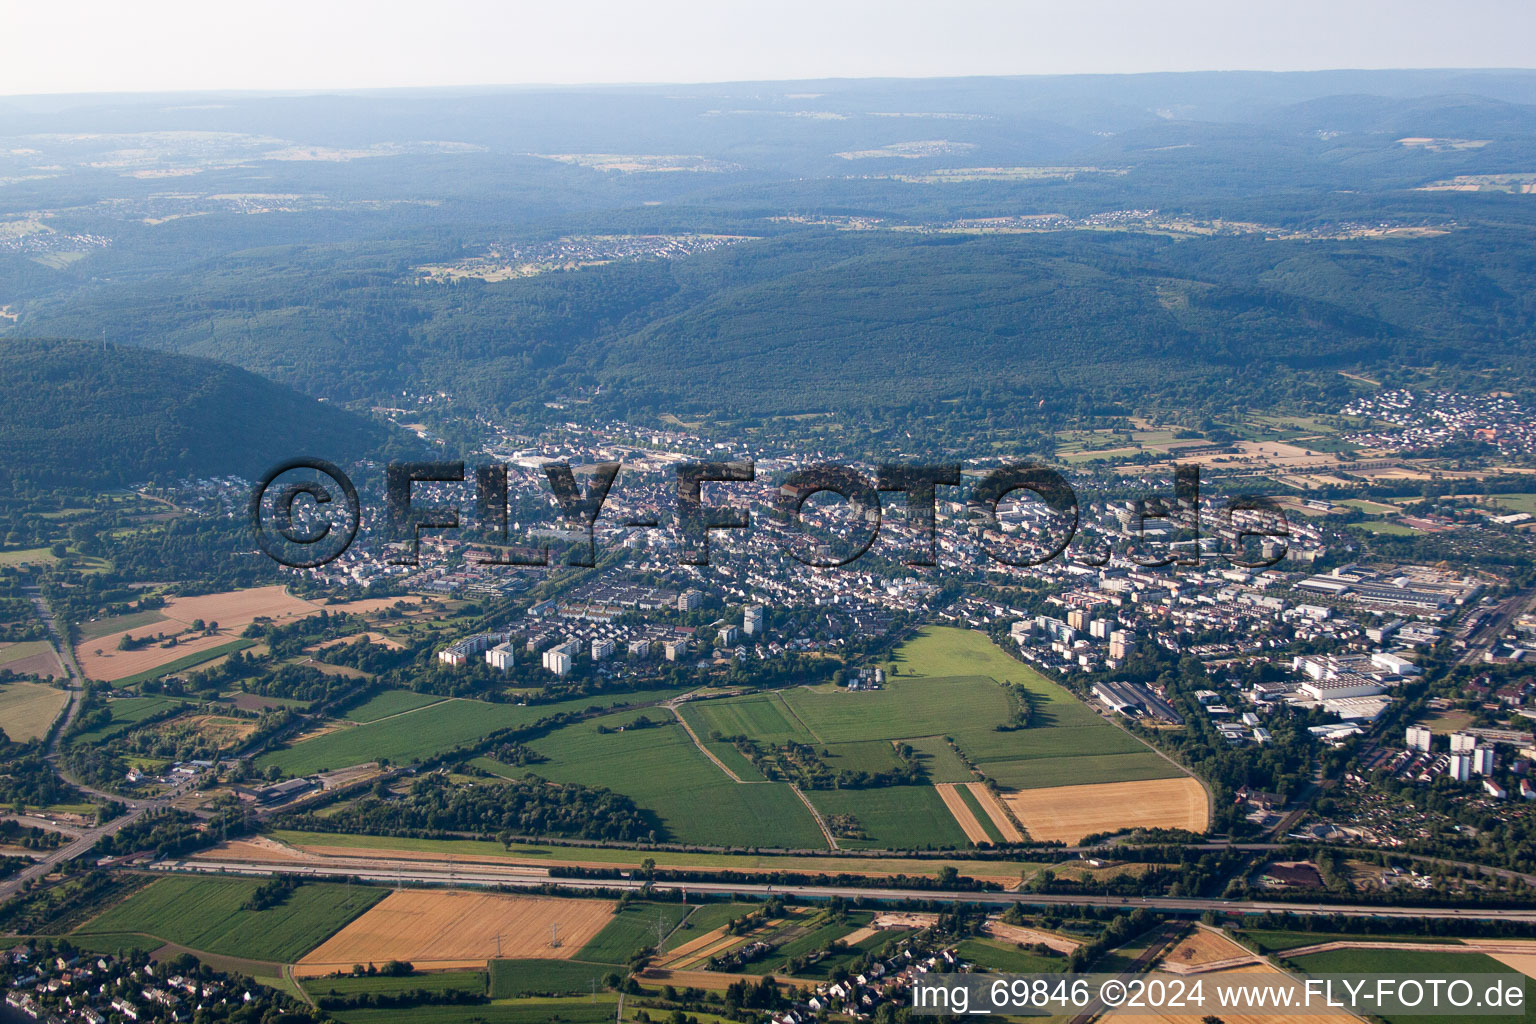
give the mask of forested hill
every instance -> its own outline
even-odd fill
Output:
[[[251,479],[282,459],[306,454],[343,462],[386,449],[391,428],[232,366],[207,359],[126,347],[67,341],[4,340],[0,346],[0,454],[3,478],[53,484],[80,482],[107,484],[144,480],[163,473],[184,476],[240,475]]]

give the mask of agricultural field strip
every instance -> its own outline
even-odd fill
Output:
[[[1021,843],[1025,841],[1025,837],[1004,804],[998,798],[984,783],[968,783],[967,788],[990,818],[1001,835],[1004,842],[1013,843]]]
[[[935,787],[945,805],[973,845],[991,842],[991,838],[972,812],[970,808],[960,796],[958,790],[958,784],[940,784]]]

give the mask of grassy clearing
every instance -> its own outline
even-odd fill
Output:
[[[260,911],[241,909],[261,883],[257,880],[173,876],[161,878],[77,929],[80,935],[139,932],[197,950],[246,959],[287,962],[298,959],[386,895],[382,888],[316,883],[303,884],[283,904]]]
[[[410,690],[393,689],[381,692],[360,706],[346,713],[347,720],[363,724],[374,722],[388,717],[426,707],[442,702],[446,698],[436,695],[421,694]]]
[[[942,736],[913,737],[905,741],[917,751],[919,759],[923,764],[930,780],[935,783],[956,783],[974,781],[971,770]]]
[[[57,561],[48,547],[17,549],[6,551],[0,551],[0,566],[12,566],[31,563],[46,563],[51,564]]]
[[[71,743],[86,744],[99,742],[126,731],[147,720],[186,706],[187,702],[175,698],[163,696],[121,697],[110,700],[106,706],[111,714],[111,720],[103,725],[78,734],[71,739]]]
[[[932,786],[898,786],[877,789],[808,791],[807,795],[824,817],[836,814],[853,815],[869,838],[868,842],[839,840],[839,845],[851,848],[967,848],[970,844],[964,833]]]
[[[589,994],[593,989],[602,990],[604,976],[614,973],[624,976],[624,968],[608,963],[590,963],[573,960],[547,960],[543,959],[501,960],[492,959],[490,963],[490,994],[493,999],[505,999],[523,996]]]
[[[0,686],[0,725],[6,736],[15,741],[27,741],[44,736],[69,699],[67,692],[45,685],[21,681],[16,681]]]
[[[963,959],[998,973],[1052,973],[1062,971],[1069,961],[1064,957],[1048,957],[1018,949],[1016,945],[991,939],[968,939],[961,942],[957,950],[959,956]]]
[[[138,629],[159,622],[165,621],[165,617],[159,609],[148,609],[122,615],[105,617],[78,624],[76,629],[82,643],[120,632]]]
[[[629,795],[639,807],[654,814],[661,831],[672,840],[703,845],[805,849],[825,848],[825,841],[811,816],[786,784],[743,785],[733,782],[699,751],[680,724],[673,722],[642,729],[621,728],[643,715],[657,721],[657,711],[626,712],[568,726],[530,744],[549,760],[534,767],[538,775],[551,780],[606,787]]]
[[[606,964],[622,964],[641,949],[656,946],[673,931],[688,913],[687,909],[679,904],[634,903],[627,906],[613,917],[575,956],[575,960]]]
[[[395,763],[409,763],[473,743],[494,730],[530,725],[542,718],[564,712],[579,712],[589,707],[656,700],[672,691],[647,691],[630,694],[614,694],[539,705],[494,704],[475,700],[453,699],[436,703],[412,712],[315,737],[289,748],[270,752],[257,759],[262,769],[275,765],[287,775],[302,775],[386,758]]]

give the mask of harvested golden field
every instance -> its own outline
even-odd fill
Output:
[[[290,595],[283,586],[274,586],[171,599],[161,611],[161,621],[104,635],[77,645],[76,656],[82,670],[89,678],[111,681],[148,671],[190,655],[229,643],[259,616],[281,623],[319,613],[322,606]],[[118,650],[118,644],[126,634],[140,638],[160,634],[168,637],[179,634],[177,645],[163,648],[156,641],[134,650]],[[191,624],[200,618],[205,623],[219,623],[217,631],[208,635],[191,629]]]
[[[430,969],[485,965],[489,959],[567,959],[609,923],[616,905],[606,901],[455,891],[394,891],[393,893],[300,960],[294,974],[312,978],[350,969],[353,964],[402,960]],[[558,925],[559,946],[552,945],[552,929]]]
[[[1180,778],[1031,789],[1007,794],[1003,799],[1034,840],[1075,843],[1090,834],[1132,828],[1176,828],[1202,834],[1209,826],[1209,810],[1206,792],[1197,780],[1186,777]]]
[[[0,687],[0,728],[12,741],[28,741],[44,736],[68,700],[68,692],[45,685],[17,680]]]
[[[190,655],[224,645],[238,638],[247,626],[260,617],[281,624],[325,612],[371,615],[396,605],[409,612],[422,602],[420,597],[379,598],[332,604],[320,604],[291,596],[283,586],[272,586],[170,599],[159,612],[161,618],[154,622],[101,635],[77,644],[76,655],[82,671],[90,678],[111,681],[148,671]],[[155,637],[158,633],[179,638],[175,647],[160,647],[158,640],[135,650],[118,650],[118,644],[125,635]],[[192,622],[201,619],[205,623],[218,623],[218,630],[209,636],[191,629]]]
[[[1198,926],[1192,933],[1184,938],[1163,956],[1163,963],[1175,966],[1194,967],[1234,959],[1254,956],[1252,951],[1244,948],[1217,931]]]
[[[975,782],[966,784],[982,808],[990,818],[1006,843],[1023,843],[1025,839],[994,792],[984,783]]]

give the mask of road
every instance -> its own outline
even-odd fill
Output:
[[[645,882],[639,880],[558,878],[515,866],[502,870],[461,871],[450,864],[427,862],[402,863],[398,868],[371,870],[287,861],[199,861],[192,859],[160,862],[152,869],[167,872],[255,875],[292,874],[316,878],[347,877],[386,883],[455,886],[548,886],[579,890],[592,888],[667,891],[762,897],[776,894],[809,900],[828,899],[835,896],[851,900],[913,901],[918,900],[960,904],[1021,905],[1026,907],[1093,906],[1130,910],[1142,907],[1151,911],[1190,915],[1211,911],[1248,914],[1283,913],[1302,915],[1334,915],[1509,921],[1536,923],[1536,906],[1520,908],[1459,908],[1338,904],[1150,896],[1132,897],[851,887],[719,882]]]
[[[47,853],[32,865],[0,884],[0,902],[8,899],[19,891],[26,882],[46,876],[64,863],[88,853],[101,838],[115,833],[140,818],[149,810],[166,806],[180,793],[180,788],[165,796],[146,800],[130,800],[119,795],[96,789],[71,776],[62,764],[61,751],[62,739],[78,715],[81,707],[84,680],[68,644],[39,588],[33,587],[28,592],[39,617],[46,627],[59,660],[68,673],[68,700],[62,722],[54,732],[45,755],[58,775],[81,792],[102,800],[118,801],[127,808],[126,813],[110,822],[79,830],[72,841]]]

